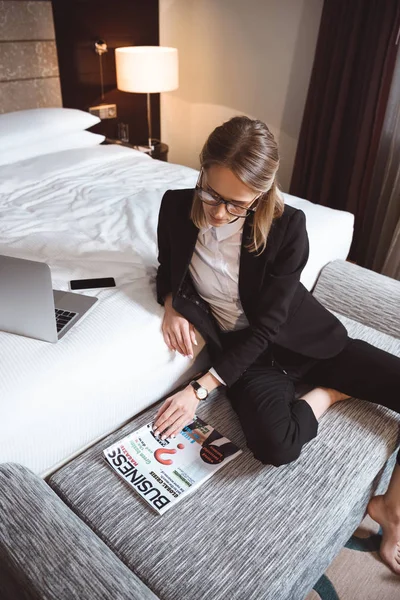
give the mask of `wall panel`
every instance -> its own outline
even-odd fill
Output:
[[[51,2],[43,0],[37,1],[28,1],[2,0],[0,4],[0,113],[31,108],[61,106],[61,94],[52,7]]]
[[[159,13],[158,0],[53,0],[53,9],[63,103],[65,107],[78,108],[86,111],[90,106],[105,103],[116,103],[118,114],[117,119],[106,119],[91,129],[111,137],[116,137],[118,120],[129,124],[130,142],[147,144],[146,94],[136,94],[121,92],[116,88],[115,48],[122,46],[159,44]],[[151,94],[153,138],[160,138],[160,103],[159,94]],[[101,94],[99,58],[95,51],[94,44],[99,38],[107,42],[108,52],[102,56],[104,83],[104,99]]]

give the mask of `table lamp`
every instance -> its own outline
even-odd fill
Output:
[[[157,46],[131,46],[115,48],[117,84],[117,88],[122,91],[134,93],[147,93],[147,101],[148,142],[150,151],[154,149],[152,144],[151,121],[150,93],[157,93],[175,90],[178,86],[178,52],[176,48]]]

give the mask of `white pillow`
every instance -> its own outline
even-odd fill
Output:
[[[82,131],[100,122],[100,118],[82,110],[66,108],[58,108],[42,108],[23,110],[0,115],[0,137],[2,149],[14,148],[23,145],[28,145],[39,142],[44,139],[52,139],[59,134]]]
[[[106,137],[103,135],[96,134],[86,131],[80,131],[67,134],[60,133],[56,134],[50,139],[44,139],[35,143],[23,145],[5,150],[0,143],[0,165],[9,164],[37,156],[77,148],[81,148],[100,145]]]

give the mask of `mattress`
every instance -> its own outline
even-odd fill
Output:
[[[0,424],[0,462],[11,461],[23,464],[44,477],[92,444],[120,426],[209,364],[201,335],[192,360],[170,351],[163,341],[161,326],[164,309],[156,302],[155,279],[158,264],[156,232],[159,206],[166,189],[194,187],[199,172],[191,168],[155,160],[135,150],[114,145],[64,151],[0,167],[0,254],[43,261],[50,266],[54,289],[68,290],[68,280],[114,276],[117,288],[81,292],[99,299],[92,311],[55,345],[0,331],[0,393],[2,409]],[[327,259],[346,258],[352,235],[352,215],[313,205],[305,200],[285,195],[285,201],[306,211],[312,254],[302,276],[303,282],[310,290]]]
[[[309,239],[310,251],[308,262],[301,276],[301,281],[311,292],[323,267],[330,262],[337,259],[346,260],[351,246],[354,230],[354,214],[349,212],[319,205],[302,198],[283,193],[285,202],[296,208],[303,210],[306,216],[306,225]]]

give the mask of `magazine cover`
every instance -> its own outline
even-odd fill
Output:
[[[177,434],[175,438],[162,440],[153,434],[151,422],[126,436],[103,451],[104,458],[108,463],[157,513],[162,514],[188,494],[196,489],[222,467],[243,452],[241,449],[196,415],[194,420]]]

